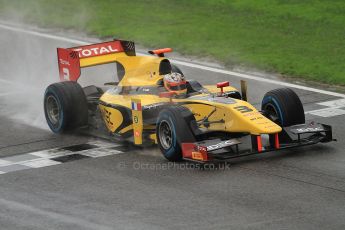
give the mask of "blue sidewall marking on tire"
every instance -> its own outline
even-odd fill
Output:
[[[59,121],[59,125],[57,127],[53,127],[55,126],[49,121],[47,122],[50,128],[55,132],[59,132],[61,129],[63,125],[64,121],[64,115],[62,105],[60,100],[56,93],[52,90],[48,90],[47,88],[45,95],[50,94],[52,94],[54,96],[58,103],[59,113],[59,117],[60,117]]]
[[[262,103],[262,104],[266,104],[267,102],[271,101],[272,96],[271,98],[271,96],[266,96],[268,97],[264,97]]]
[[[272,101],[279,113],[281,121],[281,124],[284,125],[284,122],[282,112],[280,107],[279,104],[275,98],[272,98]]]
[[[267,103],[272,102],[272,105],[275,107],[279,114],[282,126],[283,125],[284,125],[283,115],[282,111],[278,102],[274,97],[270,96],[266,97],[264,97],[262,103],[263,105]]]

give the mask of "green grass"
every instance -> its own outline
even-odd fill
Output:
[[[134,0],[130,1],[118,0],[61,0],[57,1],[41,0],[0,0],[0,16],[36,24],[47,27],[59,27],[83,31],[101,37],[113,37],[137,41],[144,46],[155,47],[171,47],[183,54],[202,56],[208,56],[229,66],[240,65],[257,68],[267,71],[272,71],[293,77],[333,84],[345,85],[345,1],[341,0],[215,0],[204,1],[199,0]]]

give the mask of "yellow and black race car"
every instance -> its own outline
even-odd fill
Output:
[[[107,42],[65,49],[58,47],[58,62],[61,82],[52,84],[46,88],[44,99],[44,109],[47,122],[52,131],[56,133],[61,133],[87,126],[90,122],[90,114],[94,115],[99,113],[107,129],[111,135],[127,141],[132,141],[136,145],[141,145],[147,143],[157,143],[167,160],[176,161],[183,159],[201,162],[221,160],[263,152],[332,141],[332,131],[330,126],[313,122],[305,124],[304,110],[301,102],[295,92],[287,88],[275,89],[265,94],[260,112],[246,100],[246,83],[241,80],[241,92],[230,86],[228,82],[221,82],[214,85],[202,85],[196,81],[185,79],[180,69],[164,57],[164,53],[172,51],[168,48],[150,51],[150,55],[136,56],[134,43],[129,41],[115,40]],[[90,86],[83,88],[77,83],[81,68],[98,65],[112,62],[117,68],[118,82],[107,83],[112,87],[105,91],[95,86]]]

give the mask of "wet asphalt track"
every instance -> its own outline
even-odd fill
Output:
[[[232,161],[228,167],[215,170],[206,170],[192,169],[186,164],[172,165],[164,160],[156,148],[136,149],[120,154],[104,157],[79,160],[43,168],[23,170],[0,175],[0,229],[165,229],[345,229],[345,186],[344,115],[325,118],[309,115],[306,118],[333,125],[334,135],[339,142],[253,156]],[[57,71],[55,50],[57,46],[68,47],[73,44],[0,29],[0,60],[0,156],[5,157],[47,149],[85,143],[95,139],[87,136],[60,136],[52,134],[46,127],[41,109],[44,86],[57,80]],[[203,83],[214,83],[218,81],[228,80],[234,85],[238,86],[239,78],[186,67],[181,67],[187,77],[193,78]],[[324,108],[316,103],[338,99],[337,97],[301,90],[297,90],[307,111]],[[280,85],[248,81],[249,99],[254,105],[259,106],[263,93]]]

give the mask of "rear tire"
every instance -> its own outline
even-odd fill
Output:
[[[288,88],[279,88],[266,93],[262,101],[262,106],[261,108],[264,113],[266,117],[283,127],[291,126],[298,124],[305,124],[305,116],[303,106],[297,94],[292,90]]]
[[[49,127],[55,133],[60,133],[73,130],[81,127],[87,125],[88,121],[88,106],[87,102],[86,97],[83,90],[80,85],[76,82],[66,81],[52,84],[48,86],[45,92],[44,99],[44,110],[46,119]]]
[[[187,108],[180,106],[172,106],[162,110],[159,114],[156,127],[156,134],[159,147],[165,158],[171,161],[182,161],[182,153],[181,144],[185,142],[195,142],[195,138],[191,129],[191,124],[195,119],[192,113]]]

